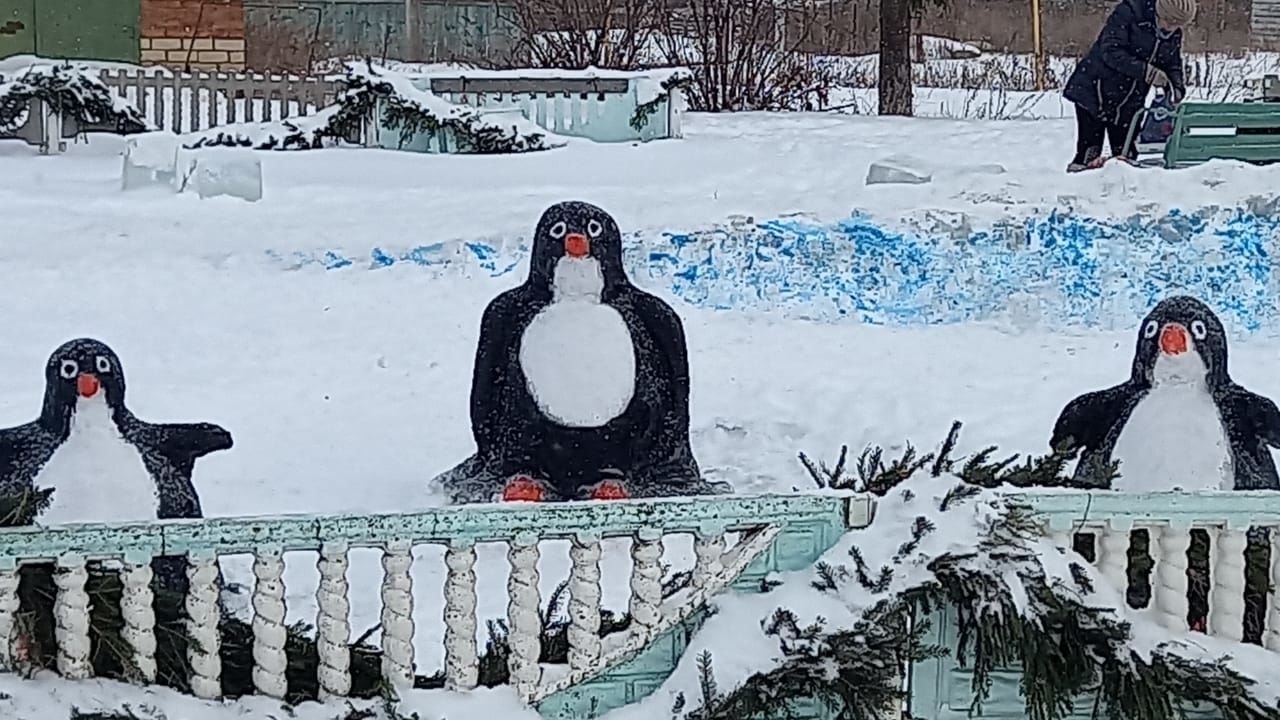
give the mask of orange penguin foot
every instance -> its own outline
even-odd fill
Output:
[[[622,482],[614,480],[605,480],[594,486],[591,492],[591,498],[597,500],[624,500],[630,498],[630,494]]]
[[[547,495],[544,484],[526,475],[518,475],[511,478],[506,485],[503,491],[502,500],[508,502],[541,502],[545,500]]]

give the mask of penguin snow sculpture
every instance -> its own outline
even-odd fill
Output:
[[[214,424],[150,424],[135,417],[125,405],[125,381],[120,361],[111,348],[93,339],[76,339],[57,348],[48,361],[43,406],[39,418],[22,426],[0,430],[0,496],[16,495],[28,490],[53,489],[52,503],[36,520],[42,525],[82,522],[113,522],[202,517],[200,501],[190,479],[196,458],[233,446],[228,431]]]
[[[1220,320],[1203,302],[1185,295],[1160,301],[1140,325],[1130,379],[1118,386],[1080,396],[1065,406],[1055,426],[1051,441],[1054,450],[1072,453],[1083,450],[1073,477],[1079,485],[1106,487],[1109,463],[1118,460],[1120,477],[1109,485],[1124,491],[1280,489],[1280,480],[1269,447],[1280,447],[1280,411],[1271,400],[1252,393],[1233,382],[1228,373],[1226,335]]]
[[[681,320],[668,303],[631,285],[623,267],[621,235],[613,218],[598,207],[576,201],[552,205],[541,217],[534,236],[528,280],[494,299],[483,312],[471,393],[471,419],[477,454],[434,480],[456,502],[486,502],[494,499],[540,501],[704,494],[728,491],[728,484],[703,481],[689,443],[689,377],[686,342]]]

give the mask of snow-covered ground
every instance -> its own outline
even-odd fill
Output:
[[[559,200],[580,199],[600,204],[655,250],[667,234],[802,214],[827,223],[860,211],[888,219],[930,209],[994,221],[1031,207],[1081,206],[1096,215],[1123,217],[1153,208],[1231,207],[1273,192],[1280,170],[1219,163],[1173,173],[1114,167],[1092,174],[1063,174],[1072,141],[1072,121],[1000,122],[882,119],[831,115],[691,116],[684,140],[633,146],[583,145],[514,157],[428,156],[360,149],[263,154],[266,198],[258,203],[147,191],[120,193],[120,141],[104,137],[51,158],[13,141],[0,142],[0,296],[6,332],[0,347],[0,426],[22,424],[39,412],[44,362],[55,346],[75,336],[96,336],[118,351],[129,381],[128,405],[143,419],[216,421],[234,433],[236,447],[200,460],[194,477],[208,515],[401,511],[438,505],[426,481],[472,452],[467,402],[479,317],[488,300],[523,277],[523,266],[505,275],[476,262],[326,270],[319,264],[290,265],[291,254],[403,252],[435,243],[482,243],[510,250],[527,238],[544,207]],[[1044,453],[1056,413],[1077,393],[1123,380],[1130,365],[1134,332],[1017,324],[887,327],[807,321],[754,309],[712,309],[683,302],[662,282],[638,275],[634,281],[669,298],[684,317],[691,361],[693,445],[704,471],[743,492],[786,491],[807,485],[796,451],[830,459],[841,447],[936,445],[954,418],[966,421],[961,450],[994,444],[1009,452]],[[440,552],[426,547],[415,567],[418,671],[429,674],[442,667]],[[1232,346],[1233,376],[1251,390],[1280,398],[1280,377],[1272,371],[1280,344],[1261,335],[1239,338]],[[925,155],[947,170],[925,185],[864,187],[868,162],[902,150]],[[376,624],[378,564],[372,553],[360,553],[351,571],[355,632]],[[290,618],[312,618],[316,580],[313,558],[292,557],[287,575]],[[492,618],[504,612],[505,563],[499,547],[482,552],[481,612]],[[559,547],[543,557],[544,597],[565,575],[567,552]],[[624,604],[626,560],[605,569],[606,604]],[[251,584],[246,562],[230,562],[232,579]],[[1008,172],[993,175],[973,168],[995,162]],[[668,560],[690,562],[681,547]]]

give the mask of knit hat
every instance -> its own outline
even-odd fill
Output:
[[[1156,0],[1156,18],[1168,24],[1181,27],[1187,25],[1194,19],[1197,9],[1196,0]]]

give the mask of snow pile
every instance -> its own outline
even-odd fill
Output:
[[[169,69],[162,66],[142,66],[121,62],[78,59],[68,59],[45,57],[29,54],[20,54],[0,58],[0,75],[14,76],[22,74],[31,69],[38,66],[67,65],[83,71],[95,73],[106,70],[170,77],[172,73]]]
[[[74,682],[64,680],[46,670],[33,679],[22,679],[16,675],[0,673],[0,716],[8,720],[67,720],[75,710],[84,713],[118,713],[137,720],[260,720],[264,718],[291,718],[295,720],[346,720],[351,717],[369,720],[399,720],[416,716],[417,720],[454,720],[483,717],[511,720],[541,720],[537,713],[522,704],[510,688],[480,689],[466,693],[443,691],[409,691],[400,702],[389,707],[380,701],[362,700],[323,704],[311,702],[292,707],[265,697],[253,696],[225,702],[204,701],[160,686],[140,687],[114,681],[96,679]]]
[[[993,225],[962,213],[926,210],[892,221],[860,212],[833,224],[799,216],[757,221],[743,218],[696,231],[679,230],[626,234],[624,257],[633,276],[665,289],[693,305],[715,309],[760,310],[811,319],[897,325],[955,323],[982,320],[1012,321],[1020,327],[1044,325],[1126,329],[1162,298],[1176,291],[1194,295],[1214,307],[1232,330],[1251,332],[1280,327],[1280,273],[1268,259],[1280,251],[1280,199],[1272,198],[1233,208],[1214,207],[1114,218],[1089,216],[1069,207],[1036,209]],[[375,269],[409,265],[448,275],[484,274],[495,277],[524,273],[529,252],[528,237],[504,242],[454,241],[402,246],[380,244],[361,254],[342,249],[268,253],[272,261],[286,268]]]
[[[1253,681],[1250,693],[1257,704],[1271,712],[1280,711],[1280,675],[1270,651],[1209,636],[1177,637],[1162,628],[1150,610],[1130,610],[1121,591],[1109,585],[1083,557],[1058,551],[1046,538],[1021,536],[1001,529],[1016,505],[1016,496],[966,485],[959,477],[946,472],[934,477],[928,468],[919,470],[878,501],[871,526],[847,533],[824,557],[817,567],[838,568],[832,577],[813,569],[774,576],[781,583],[768,593],[727,595],[712,602],[715,611],[692,639],[673,675],[644,701],[608,713],[606,720],[649,720],[656,717],[684,717],[672,707],[691,708],[704,693],[698,657],[708,651],[713,659],[715,685],[724,693],[741,686],[754,675],[770,672],[788,660],[778,638],[765,632],[776,609],[790,610],[801,628],[817,623],[828,633],[850,628],[875,606],[937,583],[935,569],[941,562],[954,564],[958,575],[990,577],[1012,600],[1014,609],[1026,619],[1037,619],[1040,604],[1031,598],[1037,576],[1056,594],[1100,611],[1130,625],[1132,652],[1145,663],[1161,655],[1216,665]],[[875,589],[839,574],[856,554],[864,560]],[[973,494],[966,498],[957,494],[957,488],[968,488]]]
[[[912,37],[912,61],[931,60],[966,60],[975,59],[983,55],[982,49],[976,45],[949,38],[930,35],[917,35]]]

